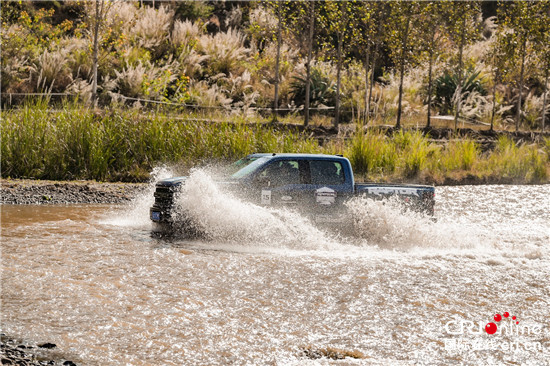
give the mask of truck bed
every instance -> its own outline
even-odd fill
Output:
[[[355,183],[355,194],[359,196],[364,196],[376,199],[381,199],[396,195],[405,201],[413,204],[414,209],[432,216],[434,215],[435,191],[435,187],[427,185],[385,183]]]

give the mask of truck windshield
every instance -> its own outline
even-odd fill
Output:
[[[248,175],[254,171],[260,166],[266,162],[271,158],[266,156],[267,157],[261,157],[252,161],[247,165],[243,167],[235,173],[231,175],[231,178],[238,179],[242,178]]]

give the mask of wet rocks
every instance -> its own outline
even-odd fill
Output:
[[[39,344],[38,347],[40,348],[51,349],[56,347],[56,345],[52,343],[46,343],[42,344]]]
[[[48,354],[47,351],[57,347],[56,345],[48,342],[37,345],[35,345],[12,338],[2,334],[0,337],[0,365],[7,365],[30,366],[47,366],[45,365],[59,366],[63,365],[70,366],[76,366],[77,364],[58,355],[54,354]]]
[[[325,358],[335,360],[342,360],[346,358],[362,359],[367,358],[364,354],[356,350],[348,350],[331,347],[316,348],[309,346],[303,349],[302,355],[310,359],[318,359]]]
[[[135,197],[147,187],[147,184],[129,183],[101,183],[90,181],[58,182],[31,180],[20,180],[2,179],[0,182],[1,186],[0,203],[5,204],[84,204],[88,203],[105,204],[110,204],[121,203],[129,201]]]

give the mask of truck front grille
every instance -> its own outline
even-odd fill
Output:
[[[155,200],[154,207],[168,210],[171,208],[174,202],[175,189],[173,187],[157,185],[156,190],[154,194]]]

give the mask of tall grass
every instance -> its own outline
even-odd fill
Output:
[[[216,160],[232,160],[253,152],[320,152],[316,141],[297,133],[279,132],[258,123],[246,123],[243,119],[233,122],[211,123],[177,120],[158,113],[146,119],[131,111],[114,110],[102,115],[98,115],[87,109],[67,105],[62,111],[49,113],[44,102],[4,113],[2,132],[2,176],[7,177],[29,177],[41,179],[81,179],[140,181],[147,179],[149,171],[158,163],[182,163],[188,166]]]
[[[393,173],[397,165],[397,150],[395,145],[387,136],[380,132],[372,132],[366,134],[358,133],[353,137],[346,153],[355,170],[355,174],[359,174],[366,175],[370,174]]]
[[[545,145],[518,145],[505,135],[499,139],[494,150],[483,154],[479,144],[469,139],[453,139],[445,145],[437,145],[418,131],[400,131],[388,136],[380,132],[356,133],[349,143],[345,151],[357,175],[367,179],[390,179],[442,183],[447,178],[460,179],[467,176],[477,178],[481,182],[507,182],[534,183],[547,181],[550,161],[550,139],[545,139]]]
[[[506,136],[501,136],[498,140],[494,151],[483,165],[486,174],[490,176],[498,176],[507,179],[515,179],[522,178],[523,181],[532,183],[545,181],[548,178],[547,171],[548,156],[536,144],[523,144],[518,146],[513,140]]]
[[[445,148],[440,151],[439,159],[437,159],[438,168],[445,172],[460,170],[471,170],[480,157],[480,147],[476,142],[469,139],[463,140],[453,140],[446,145]]]
[[[66,103],[59,111],[49,111],[47,101],[26,105],[22,109],[4,111],[2,118],[1,141],[1,164],[3,177],[63,180],[68,179],[93,179],[103,181],[143,181],[148,179],[151,169],[160,164],[177,164],[189,167],[220,160],[231,161],[254,152],[343,153],[350,159],[358,179],[401,180],[442,183],[447,177],[457,178],[474,175],[482,181],[547,182],[550,162],[550,138],[540,145],[517,144],[508,137],[500,137],[493,151],[482,153],[478,144],[471,140],[453,139],[445,145],[439,145],[417,131],[399,131],[389,135],[377,131],[357,132],[348,140],[336,139],[322,145],[308,134],[276,129],[260,120],[252,121],[242,116],[234,116],[224,122],[211,122],[171,117],[159,112],[146,116],[135,110],[113,109],[98,113],[77,104]]]
[[[436,149],[434,145],[429,142],[428,138],[418,131],[410,132],[405,132],[402,129],[393,135],[393,139],[400,153],[401,159],[402,159],[401,166],[405,177],[410,178],[418,176],[426,167],[430,154]]]
[[[411,132],[405,132],[401,130],[388,136],[380,132],[370,132],[366,134],[356,134],[351,141],[347,154],[356,172],[368,176],[375,174],[389,175],[396,174],[401,177],[412,178],[418,177],[420,173],[426,169],[429,161],[437,150],[437,146],[429,142],[429,139],[417,131]]]

